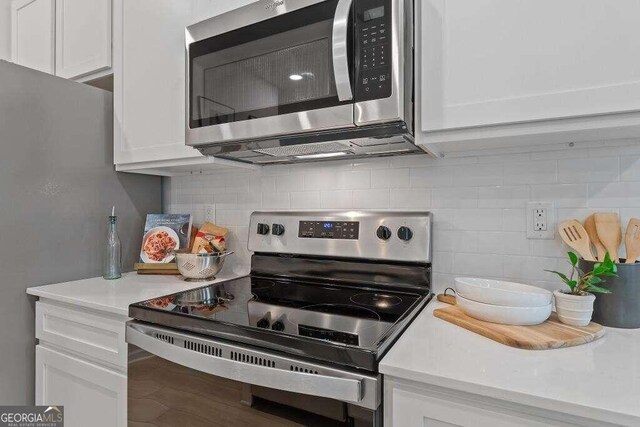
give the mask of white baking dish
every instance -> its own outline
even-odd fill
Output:
[[[537,307],[512,307],[487,304],[470,300],[458,294],[456,298],[457,304],[466,314],[477,319],[495,323],[511,325],[534,325],[542,323],[550,317],[552,310],[552,305],[550,302],[547,306]]]
[[[464,278],[455,278],[455,288],[456,294],[477,302],[502,306],[519,307],[545,307],[552,302],[553,295],[550,291],[537,287],[518,283],[487,279],[462,277]]]

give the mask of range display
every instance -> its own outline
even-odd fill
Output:
[[[303,238],[341,239],[350,239],[357,240],[359,237],[359,222],[351,221],[299,221],[299,228],[298,237]]]

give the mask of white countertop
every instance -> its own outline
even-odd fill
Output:
[[[640,329],[635,330],[607,328],[605,336],[595,342],[570,348],[547,350],[523,350],[505,346],[433,316],[432,310],[445,305],[434,300],[422,312],[383,359],[379,371],[389,376],[472,393],[531,406],[623,425],[640,426]]]
[[[220,274],[215,280],[207,282],[186,282],[180,276],[164,275],[141,275],[134,272],[123,274],[122,279],[112,280],[106,280],[100,277],[28,288],[26,293],[36,296],[120,315],[128,316],[128,306],[133,303],[185,290],[191,289],[240,277],[243,275],[228,273]]]

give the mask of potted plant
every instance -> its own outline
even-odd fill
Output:
[[[569,261],[572,268],[569,277],[562,273],[550,270],[545,270],[559,276],[562,281],[569,287],[570,291],[562,290],[558,290],[554,291],[555,302],[557,314],[561,322],[574,326],[585,326],[589,324],[591,320],[593,312],[593,306],[595,299],[594,293],[610,293],[609,290],[599,285],[606,281],[607,277],[615,277],[617,272],[617,266],[611,259],[608,252],[602,262],[594,264],[593,270],[588,272],[581,271],[578,266],[578,256],[572,252],[568,252]]]

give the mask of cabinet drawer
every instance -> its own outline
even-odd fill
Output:
[[[110,316],[85,310],[39,301],[36,305],[36,337],[40,340],[87,356],[97,361],[104,362],[123,368],[127,367],[127,346],[125,340],[125,318],[120,319]]]

